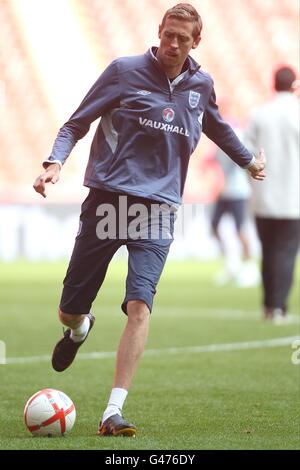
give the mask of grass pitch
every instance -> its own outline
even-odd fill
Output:
[[[56,314],[66,263],[46,264],[13,263],[0,265],[0,339],[6,343],[8,364],[0,366],[0,449],[101,449],[105,450],[176,449],[299,449],[299,366],[292,364],[292,339],[280,346],[270,345],[267,340],[278,338],[289,338],[299,335],[299,267],[290,300],[293,323],[282,326],[262,322],[260,312],[260,288],[237,289],[232,285],[217,289],[211,281],[218,268],[217,263],[168,261],[159,286],[151,321],[150,335],[146,350],[124,407],[124,416],[139,428],[136,439],[96,437],[98,423],[109,396],[113,377],[114,355],[126,319],[119,307],[123,299],[126,270],[126,262],[118,260],[112,263],[104,285],[94,305],[95,326],[71,368],[60,374],[53,372],[48,358],[56,341],[61,337],[62,331]],[[63,438],[33,438],[26,429],[23,420],[23,409],[28,398],[37,391],[47,387],[61,389],[73,399],[77,412],[77,420],[71,433]],[[88,355],[92,352],[107,352],[94,358]]]

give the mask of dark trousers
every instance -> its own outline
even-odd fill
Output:
[[[295,263],[300,242],[300,219],[277,219],[257,217],[256,220],[257,231],[262,245],[262,275],[264,295],[263,301],[266,308],[280,308],[285,312],[287,309],[287,300],[292,284]]]

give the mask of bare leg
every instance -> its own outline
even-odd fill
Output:
[[[134,301],[129,301],[127,305],[127,310],[128,320],[119,344],[116,361],[115,375],[113,387],[122,388],[128,390],[131,384],[132,379],[137,368],[139,360],[144,350],[148,335],[150,314],[148,307],[144,302],[138,300]]]

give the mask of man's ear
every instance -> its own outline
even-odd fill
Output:
[[[192,49],[195,49],[199,44],[201,40],[201,36],[199,35],[196,39],[195,38],[192,46]]]

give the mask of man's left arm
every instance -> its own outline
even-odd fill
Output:
[[[242,168],[247,169],[253,178],[259,180],[263,180],[265,177],[264,169],[266,161],[263,149],[261,149],[258,156],[255,156],[249,152],[239,139],[229,124],[224,121],[219,113],[214,90],[213,88],[203,117],[203,131],[207,136],[211,140],[219,147],[237,164]]]

